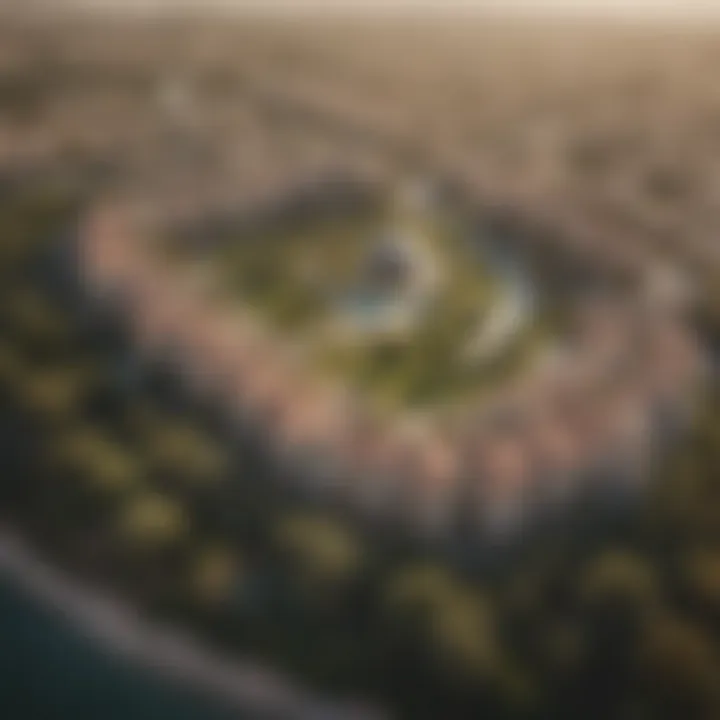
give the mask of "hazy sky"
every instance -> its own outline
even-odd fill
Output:
[[[366,9],[379,10],[415,9],[420,8],[437,11],[489,9],[494,11],[525,12],[548,14],[590,14],[653,17],[696,17],[709,14],[720,16],[720,0],[44,0],[45,5],[61,7],[67,5],[141,9],[173,8],[179,6],[232,9],[260,8],[267,9],[276,8],[302,10],[321,8],[334,11]]]

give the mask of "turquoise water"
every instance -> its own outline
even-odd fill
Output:
[[[384,314],[393,303],[394,298],[384,294],[373,294],[367,292],[355,294],[351,296],[346,303],[347,308],[351,314],[364,319],[376,319]]]
[[[79,634],[59,616],[43,607],[0,576],[0,719],[5,720],[193,720],[237,720],[242,715],[215,707],[211,701],[189,692],[145,670],[136,668],[109,654]]]

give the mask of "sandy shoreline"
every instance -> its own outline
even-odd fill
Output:
[[[146,621],[128,605],[75,581],[40,558],[19,535],[5,528],[0,528],[0,574],[34,597],[105,650],[146,668],[160,677],[206,694],[221,705],[238,711],[239,716],[263,720],[383,720],[387,715],[350,703],[325,701],[306,692],[280,676],[247,660],[230,660],[211,650],[180,629]]]

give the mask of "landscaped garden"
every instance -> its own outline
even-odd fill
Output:
[[[519,253],[487,236],[457,209],[437,201],[409,202],[389,193],[387,198],[339,213],[326,206],[299,222],[276,219],[247,228],[239,223],[237,233],[226,232],[221,241],[199,245],[227,303],[241,303],[300,350],[312,373],[336,376],[384,409],[465,403],[519,370],[548,337],[549,324],[541,311],[537,278],[532,276]],[[197,242],[191,260],[197,262]]]

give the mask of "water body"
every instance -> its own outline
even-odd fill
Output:
[[[230,660],[210,651],[180,630],[145,620],[130,607],[81,585],[35,556],[19,537],[9,534],[0,537],[0,718],[10,720],[75,720],[134,720],[171,718],[175,720],[226,720],[244,718],[255,720],[382,720],[386,715],[351,702],[330,702],[310,694],[251,660]]]
[[[212,701],[189,692],[168,680],[116,657],[82,634],[59,614],[46,606],[5,576],[0,575],[0,716],[5,720],[165,720],[238,720],[242,714],[217,707]]]
[[[499,282],[501,289],[500,296],[487,315],[482,318],[468,344],[466,354],[472,360],[485,362],[491,360],[502,352],[534,319],[536,304],[536,289],[533,281],[514,249],[502,246],[498,241],[481,232],[474,240],[474,246],[479,259],[491,269],[493,275]]]

